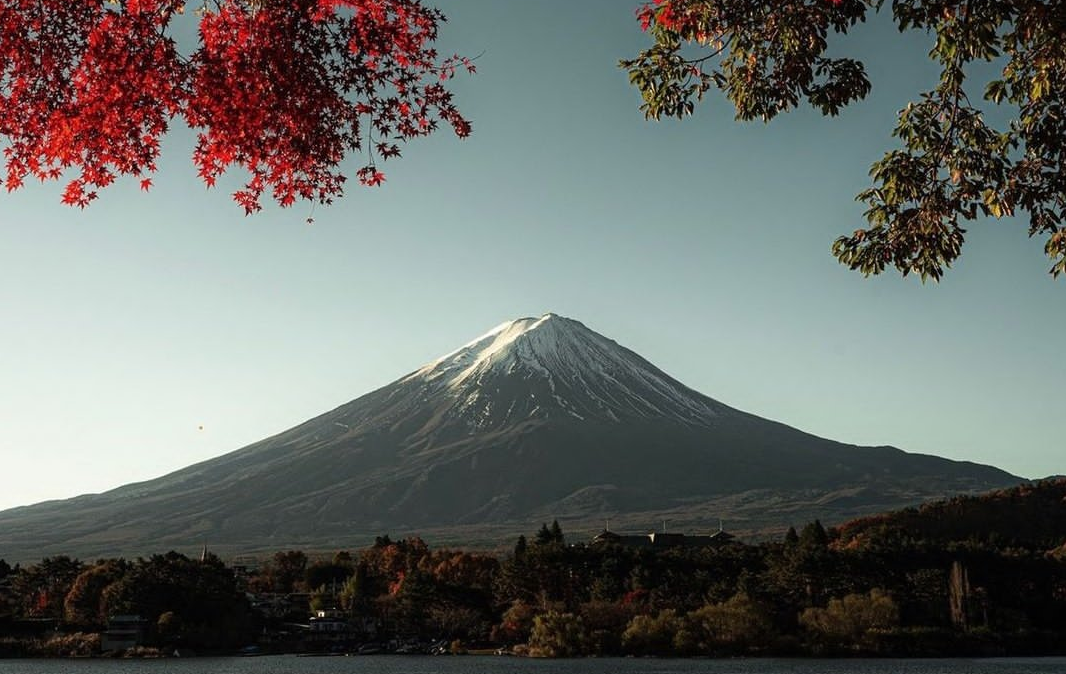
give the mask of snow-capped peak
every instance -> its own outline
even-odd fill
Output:
[[[539,317],[527,317],[505,322],[470,342],[426,365],[410,376],[434,380],[446,375],[454,375],[448,380],[451,385],[459,384],[470,374],[481,366],[492,361],[493,357],[506,352],[519,338],[539,330],[543,333],[550,332],[557,337],[563,322],[588,330],[581,323],[551,313],[547,313]],[[551,337],[539,340],[544,346],[550,346]]]
[[[510,412],[525,408],[531,416],[553,408],[580,419],[592,416],[617,421],[620,417],[671,418],[688,423],[705,423],[725,408],[669,377],[639,356],[574,320],[550,312],[539,317],[527,317],[503,323],[460,348],[428,364],[408,377],[404,381],[418,380],[439,390],[442,386],[458,399],[463,415],[480,408],[479,417],[495,417],[495,411],[502,403],[500,391],[518,392],[517,383],[522,382],[523,400],[505,402]]]

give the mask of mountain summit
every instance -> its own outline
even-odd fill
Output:
[[[579,420],[620,423],[624,420],[649,419],[707,426],[722,410],[728,409],[677,382],[638,355],[573,320],[550,313],[538,318],[524,318],[504,323],[461,348],[434,361],[400,381],[401,385],[421,385],[428,394],[452,397],[457,402],[451,413],[466,419],[473,428],[495,427],[523,419],[547,419],[552,415],[564,414]]]
[[[429,533],[449,542],[483,541],[526,531],[543,519],[561,518],[571,530],[598,528],[606,516],[623,526],[643,528],[667,518],[680,527],[704,527],[724,516],[748,532],[820,517],[830,522],[948,495],[1016,484],[1020,479],[992,467],[905,452],[891,447],[861,447],[834,442],[729,407],[681,384],[633,352],[571,319],[550,314],[506,322],[471,342],[388,385],[289,430],[223,456],[150,481],[122,487],[105,493],[0,512],[0,556],[36,558],[43,554],[136,554],[209,542],[217,549],[237,551],[350,546],[376,533]]]

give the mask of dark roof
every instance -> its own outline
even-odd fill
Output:
[[[689,535],[681,533],[653,532],[646,534],[631,534],[621,535],[604,529],[592,539],[592,544],[616,544],[631,547],[655,547],[659,548],[674,547],[705,547],[721,545],[727,543],[735,538],[733,535],[721,530],[710,535]]]

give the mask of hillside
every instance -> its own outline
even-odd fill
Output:
[[[940,545],[951,543],[967,543],[988,548],[1014,547],[1039,550],[1066,549],[1066,477],[1022,485],[978,495],[958,496],[890,513],[866,517],[848,522],[836,528],[836,545],[845,548],[863,548],[908,541]]]

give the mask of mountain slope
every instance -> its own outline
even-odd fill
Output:
[[[892,447],[860,447],[833,442],[734,409],[682,385],[633,352],[570,319],[550,314],[509,322],[391,384],[282,433],[226,455],[153,480],[94,495],[0,512],[0,557],[22,551],[90,554],[143,552],[208,543],[237,550],[340,545],[356,536],[383,532],[434,531],[453,540],[468,539],[487,526],[493,532],[525,531],[538,518],[569,518],[572,529],[610,518],[642,528],[664,517],[691,526],[725,514],[746,521],[750,529],[786,524],[795,507],[832,521],[940,496],[1016,484],[1019,479],[995,468],[906,453]]]
[[[977,495],[966,495],[923,504],[919,507],[857,519],[837,526],[835,544],[847,548],[882,547],[915,541],[944,545],[951,543],[967,543],[989,548],[1017,548],[1033,550],[1049,550],[1060,547],[1066,553],[1066,478],[1056,478]]]

